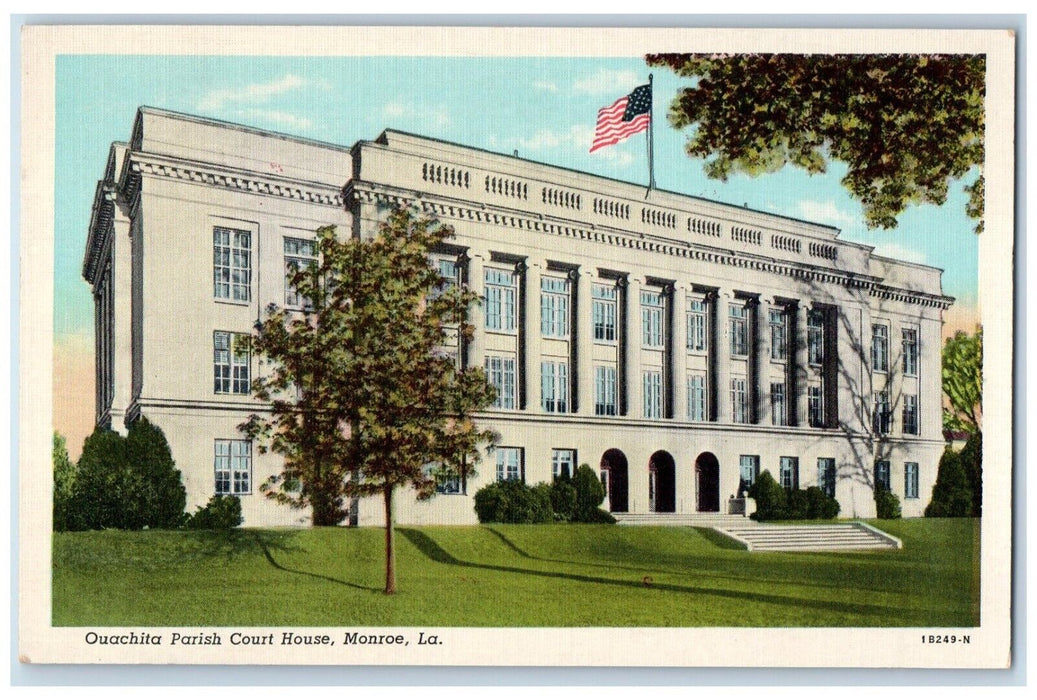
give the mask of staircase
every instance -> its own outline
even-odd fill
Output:
[[[724,514],[715,513],[612,513],[619,525],[691,526],[696,527],[715,528],[742,527],[751,528],[759,525],[745,516]]]
[[[826,551],[884,549],[899,549],[903,546],[899,539],[866,524],[857,522],[835,522],[828,524],[775,525],[758,522],[743,516],[717,513],[613,513],[619,525],[636,526],[640,525],[669,526],[685,526],[711,528],[739,542],[750,551]]]
[[[902,549],[902,541],[862,522],[817,525],[778,525],[756,524],[749,526],[732,525],[715,527],[716,530],[744,544],[749,551],[826,551],[880,549]]]

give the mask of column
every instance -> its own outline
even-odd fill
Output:
[[[789,361],[789,369],[790,385],[788,401],[790,413],[790,425],[808,426],[807,395],[808,362],[807,339],[807,320],[808,308],[806,304],[789,306],[789,318],[796,321],[790,329],[790,338]],[[793,407],[796,422],[791,421]]]
[[[707,411],[707,421],[719,421],[720,400],[719,381],[719,358],[721,333],[718,328],[719,324],[718,317],[719,295],[717,290],[707,292],[705,297],[707,321]]]
[[[125,434],[128,427],[124,423],[126,413],[132,400],[132,291],[132,228],[128,219],[124,218],[116,207],[116,215],[113,225],[111,278],[108,283],[112,285],[112,307],[108,310],[111,315],[111,331],[110,342],[114,345],[111,349],[112,366],[108,368],[112,375],[111,429]]]
[[[676,285],[672,298],[672,305],[673,331],[671,335],[671,349],[673,370],[671,379],[673,389],[672,393],[674,405],[673,418],[677,420],[688,420],[687,405],[688,401],[687,390],[687,296],[688,291],[684,285]]]
[[[761,350],[760,341],[761,337],[760,308],[759,297],[752,297],[745,301],[747,316],[748,350],[746,380],[747,378],[748,420],[751,425],[760,423],[760,411],[762,399],[761,382]]]
[[[592,287],[594,276],[594,269],[584,265],[576,274],[574,335],[571,340],[572,344],[571,355],[573,365],[569,371],[576,383],[575,402],[576,411],[581,415],[594,415],[594,378],[593,357],[594,343],[592,323]]]
[[[762,425],[768,425],[772,424],[771,409],[771,395],[770,391],[771,377],[771,347],[770,310],[774,303],[772,299],[763,299],[760,303],[759,315],[760,331],[758,341],[759,352],[757,365],[759,369],[760,380],[760,400],[758,410],[758,423]]]
[[[484,264],[489,258],[489,252],[469,250],[466,261],[467,273],[467,283],[470,289],[478,294],[482,301],[477,304],[471,304],[468,321],[473,327],[472,339],[466,344],[464,355],[464,367],[483,367],[485,350],[485,293]]]
[[[731,385],[731,350],[729,332],[728,307],[734,297],[728,292],[718,292],[715,304],[716,333],[715,338],[716,353],[717,413],[717,422],[728,423],[732,422]]]
[[[522,365],[520,382],[523,389],[521,393],[523,402],[520,408],[534,412],[540,412],[541,400],[541,391],[540,384],[542,353],[541,307],[541,276],[546,267],[546,261],[539,259],[530,259],[525,263],[519,263],[516,267],[516,272],[522,274],[522,281],[524,285],[522,323],[518,330],[518,351]]]
[[[642,366],[641,357],[642,338],[640,300],[641,291],[644,283],[644,279],[630,276],[626,290],[624,327],[623,332],[626,344],[626,351],[624,375],[624,391],[626,398],[626,415],[634,417],[643,418],[644,411]]]

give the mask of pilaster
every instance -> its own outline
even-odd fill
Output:
[[[626,351],[624,378],[626,400],[626,415],[639,418],[644,418],[643,380],[642,371],[642,343],[640,297],[644,281],[643,277],[629,276],[626,290],[624,327],[623,332],[626,339]]]
[[[687,390],[687,360],[688,356],[687,347],[687,299],[688,289],[683,285],[677,285],[672,296],[672,312],[673,324],[670,349],[673,371],[670,378],[673,400],[673,419],[678,420],[688,420],[687,405],[688,401]]]
[[[586,266],[575,273],[575,321],[573,325],[576,334],[571,337],[573,365],[570,375],[575,378],[576,389],[574,393],[576,412],[582,415],[594,415],[594,379],[593,356],[594,344],[592,322],[592,285],[594,277],[594,269]]]

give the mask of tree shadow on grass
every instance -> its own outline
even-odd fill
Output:
[[[653,582],[645,584],[646,577],[626,579],[555,571],[546,571],[510,566],[484,564],[458,559],[445,550],[426,533],[408,528],[397,528],[399,532],[423,554],[431,560],[441,564],[547,578],[564,579],[579,582],[647,590],[657,590],[685,594],[714,596],[739,600],[749,603],[768,603],[777,605],[838,612],[845,612],[851,609],[857,613],[876,616],[881,620],[900,613],[897,608],[866,603],[849,604],[844,601],[805,600],[801,598],[755,592],[748,592]],[[514,546],[516,552],[523,556],[522,550]]]
[[[251,532],[255,543],[262,552],[268,563],[274,568],[283,572],[300,575],[341,585],[360,590],[375,592],[380,592],[381,588],[366,586],[330,576],[322,574],[290,568],[279,563],[273,558],[271,542],[263,536],[270,533]],[[302,548],[293,548],[297,551]]]
[[[493,534],[506,546],[521,557],[537,561],[600,568],[612,571],[633,571],[643,574],[650,568],[652,573],[688,576],[688,570],[675,570],[656,565],[636,567],[621,564],[551,558],[536,556],[522,549],[502,532],[492,527],[483,526],[484,530]],[[785,562],[782,567],[789,570],[790,576],[773,578],[752,578],[755,583],[782,585],[797,585],[825,589],[845,589],[845,584],[824,582],[813,578],[802,578],[803,574],[812,570],[798,562]],[[708,571],[711,578],[738,581],[746,581],[745,564],[739,560],[713,560],[707,561],[699,555],[686,559],[688,564],[700,563],[704,566],[708,564],[714,567]],[[746,553],[746,548],[740,543],[710,528],[693,527],[688,529],[696,531],[705,539],[721,549]],[[836,563],[841,564],[848,558],[866,560],[866,555],[855,557],[856,553],[834,552],[756,552],[751,555],[754,559],[772,554],[800,556],[835,555],[841,559]],[[896,588],[874,588],[858,587],[863,592],[886,593]]]

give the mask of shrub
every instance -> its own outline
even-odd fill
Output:
[[[834,518],[838,515],[840,508],[838,501],[834,498],[826,494],[823,490],[815,486],[807,488],[805,493],[808,506],[807,519],[830,519]]]
[[[141,418],[133,423],[126,438],[126,456],[134,476],[133,483],[136,492],[132,494],[132,501],[140,512],[134,518],[151,529],[168,529],[180,527],[185,520],[186,492],[163,431],[145,418]]]
[[[605,494],[604,487],[595,472],[586,464],[582,464],[577,469],[572,482],[576,492],[576,507],[574,513],[573,520],[579,522],[591,522],[592,514],[604,500]]]
[[[806,492],[801,489],[794,489],[787,492],[787,507],[788,519],[792,520],[809,519],[810,515],[810,504]]]
[[[888,489],[880,488],[876,488],[875,495],[877,517],[881,519],[897,519],[901,517],[901,505],[898,497]]]
[[[114,431],[98,428],[84,442],[83,450],[79,460],[74,492],[71,499],[71,509],[78,514],[79,521],[76,525],[84,529],[139,529],[143,524],[134,524],[128,516],[126,505],[130,495],[130,479],[124,439]]]
[[[594,508],[589,514],[587,518],[584,522],[595,524],[614,524],[618,521],[613,517],[611,513],[600,508]]]
[[[937,479],[932,491],[932,498],[924,513],[926,517],[967,517],[971,515],[973,506],[973,494],[968,482],[968,476],[959,454],[947,448],[942,456],[939,465]]]
[[[190,529],[207,530],[229,530],[239,526],[243,523],[240,501],[238,496],[213,496],[204,507],[199,507],[197,511],[187,519],[186,527]]]
[[[764,470],[748,490],[748,496],[756,500],[756,512],[750,515],[752,519],[764,521],[766,520],[787,519],[789,515],[786,505],[786,490],[774,480],[769,471]]]
[[[74,507],[73,496],[75,492],[76,476],[76,466],[69,458],[65,438],[55,431],[53,437],[52,455],[53,475],[53,507],[52,514],[53,530],[58,531],[65,531],[82,529],[78,512]]]
[[[979,431],[971,435],[959,454],[959,458],[966,474],[966,478],[972,492],[972,505],[971,516],[980,518],[982,514],[982,435]]]
[[[517,480],[509,480],[488,485],[478,490],[473,498],[478,519],[482,523],[534,523],[551,522],[554,518],[551,506],[551,487],[543,483],[532,488]]]
[[[572,521],[576,512],[577,500],[577,493],[575,488],[569,478],[562,477],[556,478],[551,486],[550,500],[555,519],[563,521]]]

